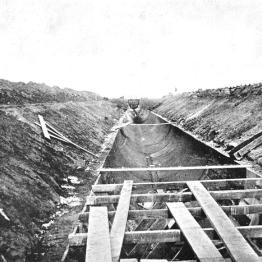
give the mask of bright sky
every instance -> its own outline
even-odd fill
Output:
[[[216,88],[240,84],[262,82],[262,0],[254,0],[22,0],[0,0],[0,78],[16,81],[32,81],[76,89],[93,91],[105,96],[116,97],[124,95],[128,97],[141,96],[153,97],[162,96],[177,89],[182,92],[202,88]]]

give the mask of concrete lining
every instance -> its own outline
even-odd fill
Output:
[[[218,165],[229,164],[235,164],[235,162],[226,156],[197,140],[172,124],[170,124],[161,117],[151,112],[145,110],[141,114],[143,120],[141,124],[129,125],[124,126],[119,130],[112,148],[104,164],[104,168],[141,167],[148,167],[153,166],[157,167],[184,166]],[[214,171],[193,170],[179,171],[146,171],[133,173],[131,172],[117,172],[119,173],[108,172],[102,175],[102,181],[105,183],[121,183],[125,180],[131,179],[135,182],[152,181],[187,180],[195,180],[209,176]],[[236,177],[245,176],[244,172],[239,170],[235,171],[230,170],[230,174]],[[226,169],[222,171],[215,171],[215,173],[222,172],[222,177],[231,177]]]

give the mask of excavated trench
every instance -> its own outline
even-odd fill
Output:
[[[138,124],[134,123],[121,128],[117,135],[114,143],[104,165],[105,168],[140,167],[167,167],[190,166],[219,165],[230,164],[236,164],[233,160],[229,158],[203,143],[197,140],[174,125],[168,123],[158,115],[148,111],[143,111],[142,118]],[[237,174],[232,170],[204,170],[188,170],[186,171],[157,171],[156,173],[148,172],[109,172],[102,174],[100,182],[105,183],[119,183],[129,179],[135,182],[149,182],[177,180],[191,180],[221,177],[219,178],[242,176],[238,169]]]
[[[205,144],[176,126],[167,122],[160,116],[148,111],[141,111],[139,117],[139,121],[128,125],[123,125],[117,132],[115,139],[102,167],[105,168],[136,168],[159,167],[179,167],[223,165],[237,164],[232,159]],[[126,180],[132,180],[136,183],[143,182],[154,182],[208,179],[230,178],[245,177],[245,171],[241,169],[203,169],[201,170],[181,170],[141,171],[107,171],[101,172],[96,182],[98,184],[114,184],[122,183]],[[174,245],[171,243],[153,243],[149,244],[124,244],[122,249],[121,258],[140,258],[157,259],[179,260],[193,259],[194,255],[187,244],[179,245]],[[156,230],[173,229],[177,226],[168,219],[158,219],[140,218],[127,221],[127,231]],[[160,209],[165,208],[165,203],[135,203],[130,206],[130,210],[134,209],[138,210],[147,209]],[[151,189],[141,187],[133,189],[132,193],[149,193],[174,192],[156,188],[153,185]],[[78,261],[84,261],[85,253],[85,249],[82,248],[76,252],[70,252],[74,254],[68,256],[74,259],[78,257]],[[202,226],[206,227],[211,226],[209,222],[204,216],[197,220]],[[195,200],[184,204],[188,206],[197,206]],[[118,206],[115,203],[113,210]],[[222,203],[225,204],[233,204],[231,203]]]

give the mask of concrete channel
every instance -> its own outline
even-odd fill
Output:
[[[203,181],[212,180],[216,181],[212,186],[211,190],[230,189],[249,190],[244,180],[247,176],[248,170],[246,166],[241,166],[227,155],[206,144],[155,113],[146,110],[140,112],[140,121],[126,125],[120,124],[120,128],[112,133],[108,146],[108,150],[104,155],[101,166],[97,171],[98,178],[84,208],[79,217],[80,224],[69,237],[69,247],[61,261],[89,261],[86,256],[86,239],[89,229],[90,206],[106,206],[108,211],[109,225],[110,230],[118,210],[118,199],[120,204],[120,193],[126,180],[132,180],[134,184],[131,197],[128,217],[125,223],[125,233],[121,253],[117,259],[112,261],[132,261],[150,261],[150,259],[166,259],[162,261],[197,261],[198,257],[189,241],[181,237],[178,242],[172,235],[172,240],[162,241],[159,236],[164,233],[171,234],[169,231],[180,229],[167,209],[164,199],[168,196],[168,202],[172,201],[173,195],[182,194],[181,200],[194,216],[199,225],[206,230],[214,230],[212,224],[199,205],[194,196],[187,199],[187,195],[192,195],[186,185],[188,181]],[[252,214],[257,212],[241,211],[237,206],[243,204],[242,197],[219,197],[217,201],[229,215],[230,220],[236,226],[248,226],[252,220]],[[231,261],[231,254],[226,242],[216,237],[211,241],[226,261]],[[139,236],[140,231],[143,236],[147,231],[152,231],[152,241],[143,241],[143,237]],[[256,189],[261,177],[250,171],[253,180]],[[233,206],[241,216],[232,216],[232,209],[226,207]],[[239,179],[241,184],[228,183],[234,179]],[[181,182],[177,187],[167,186]],[[253,207],[258,211],[261,205]],[[103,202],[93,202],[94,198]],[[247,204],[254,204],[253,200]],[[252,242],[252,246],[258,247]],[[151,200],[150,195],[154,195]],[[142,199],[139,194],[143,195]]]

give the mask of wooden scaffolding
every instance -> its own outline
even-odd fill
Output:
[[[221,179],[190,181],[171,181],[167,182],[135,183],[129,180],[119,184],[95,184],[92,188],[92,192],[87,198],[85,206],[78,218],[81,224],[75,232],[69,235],[69,241],[70,247],[85,247],[86,251],[85,262],[115,262],[119,261],[126,262],[146,262],[169,261],[165,258],[153,258],[160,248],[168,243],[170,247],[176,247],[177,253],[170,261],[182,261],[177,258],[185,243],[194,254],[193,259],[185,261],[232,261],[243,262],[262,261],[260,249],[253,240],[262,238],[262,225],[254,225],[240,226],[233,222],[235,216],[251,216],[262,212],[262,205],[259,200],[262,196],[262,179],[247,168],[242,166],[236,166],[246,169],[247,177],[234,179]],[[161,203],[149,209],[141,207],[141,203]],[[208,222],[208,227],[198,222],[198,217],[204,217]],[[131,228],[127,223],[133,220],[140,221]],[[139,188],[143,188],[145,193],[134,193],[134,191],[139,192]],[[144,254],[143,258],[136,256],[139,252]],[[106,168],[101,171],[106,172]]]

